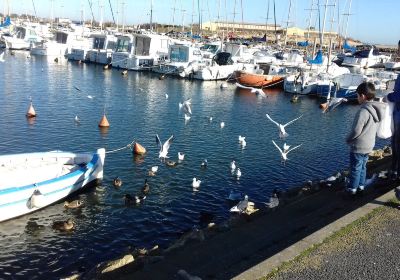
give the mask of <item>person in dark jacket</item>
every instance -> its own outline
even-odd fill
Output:
[[[350,147],[350,181],[347,190],[354,195],[358,190],[363,191],[364,189],[366,177],[366,166],[369,154],[373,149],[375,145],[375,141],[378,124],[382,119],[384,114],[385,106],[382,102],[374,101],[375,95],[375,88],[372,82],[364,82],[359,85],[356,90],[359,104],[361,104],[361,107],[356,114],[352,127],[346,138],[346,142]]]
[[[393,127],[394,129],[391,140],[392,152],[392,173],[393,179],[397,179],[400,174],[400,76],[398,76],[396,80],[393,92],[387,95],[387,100],[394,103],[393,116]]]

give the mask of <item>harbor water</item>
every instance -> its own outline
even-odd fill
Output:
[[[149,151],[144,157],[134,157],[129,149],[106,155],[103,183],[70,198],[83,200],[84,206],[78,209],[64,209],[62,201],[29,215],[0,223],[0,279],[42,279],[46,277],[53,279],[87,271],[100,262],[118,257],[134,248],[159,246],[165,248],[187,231],[195,227],[205,227],[200,218],[205,213],[217,224],[228,220],[231,214],[226,199],[231,190],[245,194],[261,209],[274,188],[287,189],[304,184],[307,180],[327,178],[336,172],[347,168],[349,160],[345,138],[358,107],[353,104],[345,104],[324,115],[319,107],[320,99],[301,97],[299,103],[290,103],[291,96],[278,89],[265,90],[266,96],[258,95],[246,89],[237,89],[233,83],[221,90],[221,81],[204,82],[179,79],[170,77],[160,80],[158,74],[134,72],[123,75],[118,69],[104,70],[102,66],[75,62],[60,61],[38,56],[27,57],[25,52],[6,53],[5,62],[0,64],[0,154],[4,154],[59,150],[76,152],[93,151],[102,147],[111,150],[123,147],[135,139]],[[159,161],[156,134],[164,141],[174,134],[174,138],[168,154],[171,160],[177,161],[178,152],[185,153],[185,159],[175,167],[169,167]],[[137,206],[124,206],[124,195],[139,193],[147,177],[151,190],[143,203]],[[72,232],[60,232],[52,229],[52,222],[72,218],[77,226]],[[286,127],[289,136],[284,140],[280,139],[277,126],[266,118],[266,113],[281,124],[298,117],[303,117]],[[280,154],[271,140],[282,146],[284,142],[292,146],[302,145],[288,154],[288,160],[285,165],[281,163]],[[193,115],[187,122],[177,104],[191,97]],[[28,120],[25,116],[31,98],[38,117]],[[111,126],[106,130],[100,130],[98,124],[104,111]],[[229,170],[233,159],[243,174],[239,179]],[[119,190],[113,187],[113,179],[118,176],[124,182]],[[203,181],[197,191],[192,188],[193,176]],[[156,176],[148,177],[148,171],[155,165],[160,166]],[[238,140],[239,135],[246,137],[247,146],[242,148]],[[206,158],[208,163],[207,169],[199,167]],[[377,146],[387,145],[389,141],[379,140]],[[74,121],[75,116],[79,117],[80,123]]]

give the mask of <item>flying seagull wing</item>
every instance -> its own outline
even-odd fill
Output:
[[[285,127],[290,124],[294,122],[302,117],[302,115],[290,121],[284,125],[283,126]]]
[[[287,153],[289,153],[289,152],[294,150],[295,149],[299,148],[302,144],[298,145],[288,150]]]
[[[162,151],[163,146],[158,135],[159,134],[156,134],[156,138],[157,146],[161,148]]]
[[[279,127],[281,125],[275,121],[271,118],[269,114],[266,114],[266,116],[270,121],[274,123]]]
[[[281,149],[274,141],[273,139],[272,142],[280,152],[281,153],[283,153]]]
[[[164,151],[168,151],[171,144],[173,140],[174,136],[172,134],[171,137],[164,143],[163,148]]]

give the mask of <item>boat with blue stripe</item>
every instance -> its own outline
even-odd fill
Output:
[[[75,153],[59,151],[55,151],[36,153],[28,153],[5,155],[0,156],[0,222],[33,212],[43,208],[65,198],[75,192],[92,183],[97,183],[103,179],[103,169],[105,157],[105,149],[102,148],[93,153]]]

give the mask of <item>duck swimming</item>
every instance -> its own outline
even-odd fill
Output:
[[[64,202],[64,207],[66,208],[73,209],[78,208],[83,205],[82,201],[76,200],[69,202],[68,201]]]
[[[170,167],[174,167],[178,164],[177,163],[176,161],[168,160],[167,159],[166,164],[166,165]]]
[[[145,195],[149,193],[150,189],[150,187],[148,183],[147,184],[147,179],[145,179],[145,182],[143,187],[142,188],[142,193]]]
[[[119,177],[115,177],[117,178],[114,178],[113,183],[114,187],[117,187],[118,188],[122,186],[122,181]]]
[[[53,228],[54,229],[62,231],[69,231],[75,228],[75,225],[72,219],[68,219],[67,221],[55,221],[52,226]]]
[[[125,205],[134,205],[132,204],[138,205],[143,202],[146,198],[146,196],[142,195],[137,195],[133,196],[129,194],[125,194],[124,198],[125,200]]]

